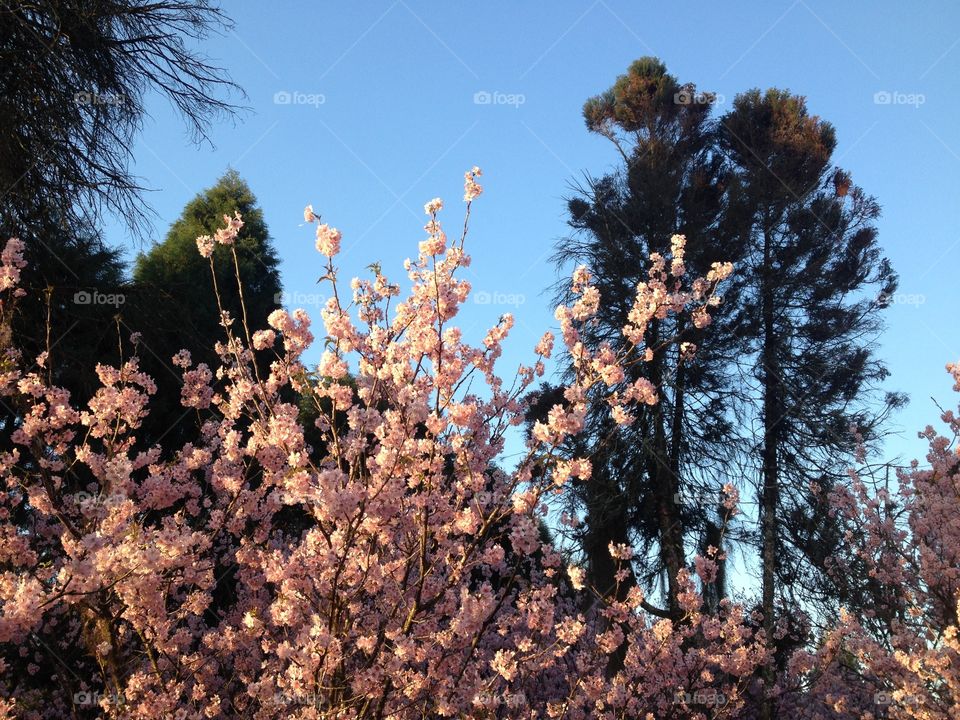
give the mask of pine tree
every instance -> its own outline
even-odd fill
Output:
[[[663,401],[642,414],[631,428],[617,428],[605,404],[592,408],[590,430],[574,450],[594,455],[591,481],[574,485],[573,503],[586,513],[580,537],[594,585],[603,592],[613,587],[615,568],[608,550],[609,543],[636,542],[643,551],[637,577],[620,586],[625,593],[632,581],[648,586],[664,581],[665,616],[679,616],[677,574],[686,564],[687,544],[723,525],[723,518],[713,516],[716,502],[688,502],[716,496],[730,450],[729,381],[724,372],[737,348],[736,334],[724,331],[728,313],[721,307],[715,321],[722,327],[696,328],[686,320],[663,320],[650,325],[647,346],[659,348],[652,361],[636,368],[627,383],[642,375],[660,389]],[[612,141],[624,161],[615,173],[587,180],[567,203],[574,235],[560,241],[554,260],[559,268],[585,263],[595,276],[602,307],[597,324],[585,333],[584,342],[594,348],[618,334],[626,323],[638,283],[646,279],[647,257],[653,252],[669,255],[674,233],[687,236],[685,261],[690,274],[705,274],[713,262],[736,261],[741,251],[738,235],[729,231],[725,221],[726,191],[722,156],[713,152],[709,116],[712,96],[699,94],[692,84],[681,85],[656,58],[641,58],[608,91],[586,102],[583,111],[588,129]],[[680,340],[698,345],[695,357],[680,351]],[[726,288],[727,307],[736,307],[736,286]],[[557,300],[567,302],[561,280]]]
[[[881,212],[877,201],[852,184],[848,173],[830,164],[836,144],[834,127],[808,112],[803,98],[775,88],[763,93],[756,89],[737,96],[732,110],[720,120],[719,145],[728,157],[732,173],[731,200],[750,251],[738,271],[748,284],[743,300],[743,332],[753,351],[743,359],[759,387],[752,400],[763,430],[755,445],[759,487],[763,627],[771,638],[779,609],[823,601],[819,609],[829,606],[833,591],[823,572],[823,563],[842,540],[825,507],[825,494],[835,482],[842,482],[855,445],[853,426],[869,442],[880,436],[883,417],[905,401],[899,394],[888,394],[876,404],[878,386],[889,374],[872,345],[882,325],[879,314],[898,279],[878,247],[875,223]]]
[[[97,363],[115,363],[122,334],[118,320],[127,293],[124,264],[118,250],[108,247],[94,228],[84,225],[70,229],[63,218],[60,224],[53,221],[58,215],[51,209],[47,215],[51,221],[40,236],[28,231],[23,238],[27,266],[23,269],[20,286],[28,293],[14,305],[14,316],[0,339],[0,347],[16,347],[27,364],[54,384],[69,391],[75,403],[84,405],[100,385],[94,369]],[[3,449],[10,449],[9,436],[21,419],[15,408],[0,403],[0,433]]]

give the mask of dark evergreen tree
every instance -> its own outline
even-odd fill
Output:
[[[850,175],[830,163],[836,143],[834,127],[808,112],[803,98],[779,89],[741,93],[719,124],[719,145],[730,160],[732,204],[750,251],[737,271],[749,286],[742,299],[744,337],[752,344],[752,352],[743,359],[759,386],[752,399],[762,431],[756,442],[764,628],[772,634],[778,607],[796,608],[811,604],[821,612],[829,612],[837,591],[823,572],[825,559],[843,542],[826,508],[825,495],[834,483],[842,482],[856,444],[850,427],[856,427],[868,443],[880,436],[884,416],[904,402],[903,396],[889,392],[877,403],[878,386],[889,374],[875,353],[874,341],[882,326],[880,312],[897,286],[897,277],[878,246],[875,223],[881,212],[878,203],[850,181]],[[764,714],[770,718],[773,709],[766,704]]]
[[[177,403],[182,371],[172,365],[171,359],[181,348],[190,351],[194,365],[205,363],[213,371],[221,364],[215,343],[227,341],[226,329],[221,325],[220,306],[232,317],[231,331],[246,341],[243,329],[244,319],[252,331],[267,327],[267,316],[280,305],[279,260],[254,194],[235,171],[229,171],[214,185],[188,203],[179,219],[171,227],[165,240],[137,258],[124,326],[142,333],[141,364],[157,381],[160,401],[153,404],[141,436],[149,445],[166,436],[166,447],[176,447],[169,434],[182,441],[191,437],[197,427],[196,411],[188,411]],[[209,260],[199,255],[196,240],[199,235],[213,235],[224,223],[224,215],[231,217],[238,211],[245,223],[236,241],[237,267],[229,247],[218,245],[213,256],[220,307],[216,298]]]
[[[592,454],[594,471],[590,481],[573,485],[573,503],[586,514],[583,529],[577,540],[583,547],[593,584],[602,592],[613,588],[616,569],[607,549],[610,542],[637,544],[644,551],[635,569],[638,577],[619,587],[624,593],[635,580],[647,586],[663,581],[665,614],[679,615],[677,573],[686,564],[687,546],[723,523],[714,513],[716,503],[703,498],[716,497],[732,447],[729,411],[733,393],[726,371],[738,350],[737,334],[729,331],[729,307],[736,308],[737,286],[725,288],[728,303],[715,314],[717,327],[697,329],[688,320],[673,318],[652,323],[646,337],[647,346],[656,349],[653,361],[634,367],[625,381],[632,382],[641,374],[661,390],[661,402],[641,413],[632,428],[617,428],[604,402],[591,409],[589,430],[571,450]],[[714,152],[709,116],[712,96],[699,94],[692,84],[680,84],[657,59],[646,58],[636,61],[611,89],[584,104],[587,129],[610,139],[624,160],[619,170],[579,186],[567,205],[574,234],[560,241],[554,260],[565,271],[570,265],[584,263],[593,271],[602,301],[597,323],[585,330],[584,341],[593,348],[619,337],[635,297],[637,283],[645,280],[651,252],[669,255],[672,234],[686,235],[686,265],[691,276],[706,274],[713,262],[737,261],[743,250],[739,235],[727,226],[724,159]],[[678,339],[698,344],[695,358],[681,357]],[[557,301],[567,302],[566,280],[559,281]],[[540,404],[547,409],[555,400],[547,390]]]
[[[117,363],[127,332],[120,323],[128,296],[120,253],[102,241],[97,224],[104,209],[122,217],[136,236],[144,234],[146,213],[135,178],[129,172],[130,149],[144,117],[144,97],[158,91],[178,108],[196,139],[205,138],[210,121],[233,110],[222,94],[237,87],[188,44],[229,25],[223,14],[203,0],[162,0],[148,3],[107,0],[50,0],[23,2],[15,1],[0,4],[0,242],[15,235],[25,242],[27,265],[22,285],[30,293],[17,304],[16,315],[0,348],[17,347],[31,364],[40,352],[48,351],[53,382],[71,391],[74,403],[82,407],[99,384],[94,370],[97,362]],[[19,421],[14,408],[0,408],[0,423],[7,431]]]

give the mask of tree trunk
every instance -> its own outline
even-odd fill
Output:
[[[587,507],[586,530],[583,545],[588,563],[590,582],[602,597],[612,597],[619,601],[625,600],[629,591],[638,583],[629,563],[625,563],[628,570],[627,577],[618,583],[616,577],[619,561],[614,560],[609,551],[609,544],[629,544],[628,510],[631,499],[625,495],[618,478],[610,476],[605,464],[597,463],[597,470],[587,485],[586,503]],[[608,658],[607,673],[611,678],[624,666],[628,645],[626,641]]]
[[[780,430],[782,382],[778,359],[775,331],[775,304],[772,267],[772,232],[765,228],[764,233],[761,305],[763,328],[762,362],[763,366],[763,411],[764,439],[762,453],[762,475],[761,510],[762,536],[762,600],[763,626],[768,647],[771,651],[775,619],[775,578],[777,553],[778,455]],[[771,664],[764,668],[764,693],[761,716],[764,720],[771,720],[773,716],[772,700],[768,696],[775,682],[775,672]]]
[[[678,600],[680,592],[678,577],[679,571],[685,564],[683,545],[684,532],[681,513],[682,506],[678,496],[680,490],[676,472],[679,459],[672,451],[667,439],[664,407],[662,402],[652,406],[653,426],[653,436],[651,446],[647,453],[647,464],[649,475],[654,480],[654,494],[657,510],[661,557],[667,576],[668,606],[671,617],[676,620],[682,616]],[[650,381],[659,389],[663,389],[663,355],[653,358],[649,365]],[[649,346],[654,347],[658,344],[659,327],[654,323],[652,340]]]

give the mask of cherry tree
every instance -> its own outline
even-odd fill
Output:
[[[930,425],[920,434],[930,442],[926,468],[914,460],[908,468],[898,468],[896,483],[877,482],[851,469],[851,486],[832,490],[829,511],[841,519],[846,530],[847,550],[833,558],[833,573],[867,577],[861,598],[866,609],[858,616],[841,609],[840,622],[824,636],[818,649],[794,654],[791,674],[781,680],[787,704],[798,717],[874,718],[881,717],[938,719],[955,718],[960,707],[960,643],[957,638],[960,583],[960,449],[957,444],[960,420],[952,410],[940,415],[949,432],[941,435]],[[954,391],[960,391],[960,364],[948,364],[947,369],[954,380]]]
[[[454,323],[471,287],[457,272],[471,263],[465,247],[472,203],[482,192],[475,167],[465,174],[463,230],[451,239],[441,225],[442,200],[426,203],[426,236],[405,266],[411,289],[405,294],[379,270],[342,288],[335,264],[342,235],[305,208],[333,295],[320,315],[325,346],[315,373],[301,359],[316,337],[308,314],[277,309],[261,329],[223,311],[219,368],[195,363],[184,350],[172,359],[182,374],[181,404],[202,419],[200,439],[171,453],[138,445],[137,434],[157,387],[138,367],[136,335],[115,367],[98,366],[101,388],[82,405],[49,382],[45,355],[33,359],[8,351],[0,368],[0,400],[16,409],[15,450],[0,456],[0,717],[217,718],[736,718],[769,653],[762,633],[735,602],[706,614],[700,590],[716,575],[715,558],[705,557],[679,573],[683,618],[670,620],[651,613],[640,589],[603,596],[585,585],[583,569],[539,531],[561,486],[571,478],[589,479],[590,458],[560,458],[557,449],[582,427],[589,398],[605,397],[619,423],[632,422],[631,407],[657,402],[657,389],[643,380],[616,391],[629,364],[649,362],[658,349],[642,345],[647,322],[687,312],[704,327],[731,265],[717,263],[705,278],[688,279],[683,266],[683,237],[673,238],[671,257],[652,256],[647,280],[639,285],[621,343],[589,351],[579,337],[597,313],[599,296],[587,267],[573,273],[574,303],[557,308],[560,341],[576,372],[544,422],[537,423],[517,466],[506,470],[499,462],[507,437],[524,419],[526,394],[555,350],[555,336],[547,331],[535,346],[531,362],[502,380],[498,362],[514,319],[504,314],[474,347]],[[16,310],[23,245],[11,239],[0,257],[0,330]],[[233,246],[244,220],[235,215],[214,236],[197,238],[198,252],[212,262],[215,245]],[[625,579],[633,550],[628,546],[610,546]],[[304,417],[311,417],[320,442],[308,443]]]

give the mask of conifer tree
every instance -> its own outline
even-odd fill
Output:
[[[133,274],[132,298],[125,320],[127,327],[140,333],[144,347],[140,353],[145,366],[158,383],[158,396],[168,399],[176,395],[168,390],[181,384],[180,369],[172,366],[172,357],[182,349],[189,350],[194,367],[204,362],[211,369],[219,364],[215,343],[226,341],[226,333],[221,323],[220,307],[230,315],[235,333],[246,319],[249,328],[267,328],[267,316],[279,306],[280,285],[277,255],[256,199],[246,182],[232,169],[188,204],[171,227],[165,239],[137,259]],[[231,218],[238,212],[243,216],[243,226],[235,242],[238,264],[234,266],[229,247],[218,245],[214,253],[215,281],[219,302],[214,292],[210,261],[197,252],[197,238],[214,234],[223,223],[225,215]],[[190,411],[175,403],[154,412],[144,434],[146,441],[155,442],[168,433],[188,433],[197,424]]]

